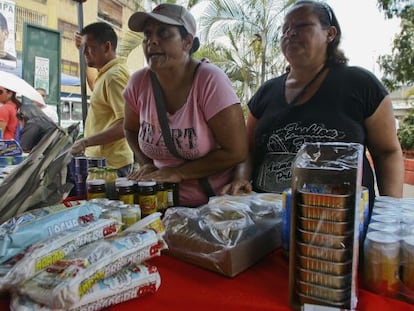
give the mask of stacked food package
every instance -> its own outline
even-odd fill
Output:
[[[167,247],[163,238],[163,230],[159,214],[152,216],[150,221],[145,218],[121,232],[121,223],[118,218],[106,217],[105,208],[97,203],[85,201],[68,209],[64,204],[33,210],[8,220],[0,226],[1,233],[0,276],[0,290],[12,292],[11,310],[99,310],[108,306],[156,292],[160,285],[160,277],[157,268],[146,263],[147,260],[160,255],[161,251]]]
[[[357,276],[360,222],[361,186],[362,146],[358,144],[338,143],[308,143],[301,148],[294,162],[292,182],[292,200],[290,226],[291,230],[289,259],[290,263],[289,288],[291,306],[297,309],[302,309],[306,306],[327,306],[335,310],[355,310],[357,302],[356,287]]]

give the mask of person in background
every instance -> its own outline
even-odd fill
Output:
[[[122,93],[129,79],[129,74],[126,68],[116,56],[117,36],[114,30],[109,24],[102,22],[98,22],[86,26],[81,30],[83,52],[87,65],[98,69],[98,74],[94,82],[93,91],[90,97],[90,104],[88,109],[84,132],[84,137],[76,141],[72,147],[71,154],[77,154],[84,153],[88,157],[105,157],[107,165],[116,168],[119,176],[126,176],[129,172],[133,163],[133,154],[125,138],[123,126],[124,120],[124,104]]]
[[[244,118],[240,104],[228,78],[220,69],[211,63],[197,61],[192,56],[200,44],[196,35],[196,23],[193,16],[182,6],[171,4],[159,4],[151,13],[137,12],[131,16],[128,23],[131,30],[144,33],[143,48],[148,66],[133,74],[124,92],[125,105],[125,134],[140,166],[129,177],[136,180],[154,180],[158,182],[166,182],[179,183],[179,205],[194,207],[208,202],[206,180],[215,194],[222,186],[230,181],[235,166],[246,159],[248,149]],[[166,146],[157,112],[155,99],[151,79],[151,73],[158,80],[165,100],[166,116],[173,141],[179,157],[174,156]]]
[[[24,152],[30,152],[38,143],[48,132],[56,127],[56,124],[40,109],[34,105],[30,104],[22,104],[16,115],[21,125],[20,138],[19,142]]]
[[[7,52],[5,48],[5,44],[7,39],[9,35],[9,31],[7,23],[7,21],[4,15],[0,12],[0,59],[12,61],[16,61],[16,57]]]
[[[93,91],[94,87],[94,83],[97,75],[98,73],[96,69],[88,66],[86,69],[86,81],[88,86],[91,91]],[[75,45],[79,50],[82,46],[82,36],[79,32],[75,32],[74,35],[75,43]]]
[[[16,116],[17,110],[21,107],[21,102],[17,98],[15,92],[1,86],[0,87],[0,127],[2,134],[2,139],[9,140],[16,139],[18,124],[18,120]]]
[[[51,119],[54,123],[58,124],[59,120],[57,112],[57,107],[53,105],[45,104],[39,102],[33,101],[34,104],[43,111],[44,114]],[[46,102],[47,95],[46,90],[43,88],[36,88],[36,89],[38,92],[43,98]]]
[[[305,142],[347,142],[360,143],[370,152],[375,168],[377,185],[380,194],[401,198],[403,189],[403,162],[402,153],[396,133],[392,104],[387,91],[378,79],[370,72],[362,68],[348,66],[346,57],[338,47],[342,36],[341,29],[333,10],[326,3],[314,1],[297,1],[287,12],[282,30],[281,45],[282,52],[289,64],[287,72],[264,83],[248,103],[249,110],[247,124],[250,152],[249,160],[238,167],[236,177],[232,183],[223,188],[223,192],[235,193],[240,190],[263,192],[281,192],[291,184],[291,168],[295,155]],[[364,151],[362,184],[370,189],[371,209],[375,193],[373,172]]]

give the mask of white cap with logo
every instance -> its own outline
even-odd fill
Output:
[[[145,23],[148,18],[152,18],[157,20],[163,23],[173,25],[182,26],[186,29],[188,33],[195,37],[196,31],[196,22],[192,14],[187,10],[183,7],[178,5],[166,3],[165,4],[161,4],[154,8],[151,13],[145,12],[136,12],[129,17],[128,25],[131,30],[138,32],[143,32]]]

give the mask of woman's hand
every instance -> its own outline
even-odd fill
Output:
[[[252,191],[252,186],[250,182],[250,181],[243,179],[234,179],[231,183],[224,185],[219,193],[221,195],[229,194],[232,195],[236,195],[240,193],[240,192],[249,193]]]
[[[140,180],[148,180],[160,182],[179,183],[183,180],[182,176],[179,170],[179,168],[175,167],[166,167],[141,175]]]
[[[142,165],[138,168],[133,170],[127,177],[132,180],[143,180],[143,178],[142,177],[152,172],[157,170],[157,168],[154,164],[150,163],[145,163],[147,164]]]

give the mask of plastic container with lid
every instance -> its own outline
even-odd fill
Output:
[[[125,204],[124,204],[119,207],[120,209],[122,220],[123,226],[122,224],[122,229],[124,230],[132,225],[137,222],[137,214],[135,210],[131,208],[131,205]]]
[[[87,186],[87,200],[89,200],[99,198],[106,198],[105,184],[105,180],[103,179],[96,179],[88,181]]]
[[[401,279],[403,286],[403,294],[408,297],[409,297],[412,302],[414,299],[414,234],[403,238],[401,245]]]
[[[149,215],[136,222],[135,224],[126,229],[126,232],[132,232],[147,229],[152,229],[158,233],[160,234],[164,234],[165,232],[165,228],[161,219],[161,213],[157,212],[154,213]]]
[[[141,218],[141,210],[139,204],[133,204],[129,206],[131,207],[130,208],[134,211],[136,215],[137,221],[141,220],[142,216]]]
[[[371,222],[368,227],[368,233],[371,232],[376,231],[385,232],[391,234],[393,234],[399,236],[401,232],[401,228],[400,224],[397,223],[397,224],[394,223],[390,224],[379,222]]]
[[[364,244],[364,281],[367,288],[372,291],[385,296],[396,297],[399,293],[399,286],[400,282],[399,277],[400,247],[400,240],[398,236],[386,232],[376,231],[372,231],[367,234]]]
[[[138,191],[139,205],[141,209],[142,216],[144,217],[150,214],[157,212],[157,191],[156,182],[154,181],[147,181],[143,182],[138,182]]]

